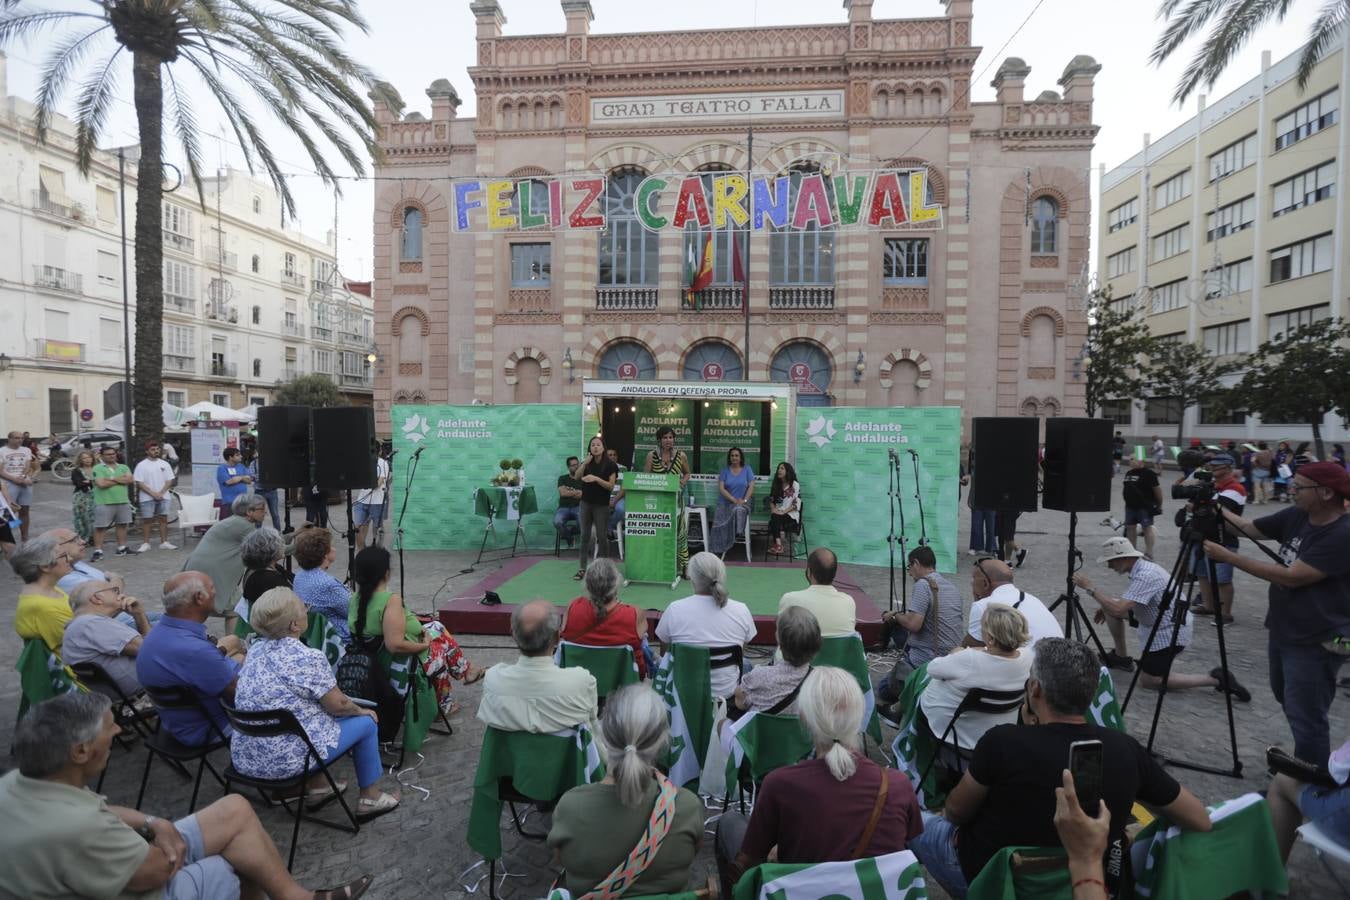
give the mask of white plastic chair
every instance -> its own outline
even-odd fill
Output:
[[[181,510],[177,523],[184,540],[193,535],[198,528],[209,527],[219,519],[219,511],[215,506],[215,494],[197,495],[186,495],[176,494]]]
[[[1297,828],[1297,835],[1312,848],[1330,876],[1340,888],[1343,896],[1350,896],[1350,887],[1336,872],[1328,861],[1327,856],[1350,868],[1350,848],[1341,845],[1314,822],[1307,822]]]
[[[698,518],[701,536],[701,548],[707,550],[709,535],[707,517],[707,511],[705,507],[690,505],[687,509],[687,514],[690,520],[691,531],[694,517]],[[690,540],[700,540],[700,538],[695,538],[691,533]]]

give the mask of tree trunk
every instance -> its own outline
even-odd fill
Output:
[[[163,96],[160,59],[142,50],[133,54],[134,100],[140,139],[140,158],[137,169],[136,223],[135,234],[136,314],[134,393],[134,433],[127,449],[128,463],[132,465],[142,456],[146,442],[162,440],[163,427],[162,390],[163,341],[162,132]]]
[[[1327,460],[1329,458],[1325,451],[1322,437],[1320,427],[1322,423],[1320,419],[1315,419],[1311,423],[1315,453],[1319,461]]]

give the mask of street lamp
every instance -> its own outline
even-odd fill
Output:
[[[864,352],[860,348],[854,368],[854,383],[858,385],[861,381],[866,369]]]
[[[565,348],[562,364],[563,369],[567,372],[568,380],[569,384],[574,382],[575,377],[574,368],[570,347]]]

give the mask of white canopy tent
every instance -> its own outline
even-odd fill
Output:
[[[187,432],[187,423],[192,417],[187,410],[168,403],[162,403],[162,413],[166,432]],[[124,415],[120,413],[103,420],[102,429],[125,434]]]
[[[185,411],[190,419],[199,419],[203,417],[211,421],[228,422],[252,422],[256,420],[256,415],[250,414],[246,411],[238,411],[205,401],[188,406]]]

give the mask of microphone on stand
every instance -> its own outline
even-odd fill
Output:
[[[912,449],[908,449],[907,451],[913,458],[917,459],[919,455],[916,451]]]
[[[426,446],[419,446],[413,455],[415,459],[419,457],[424,450]]]

